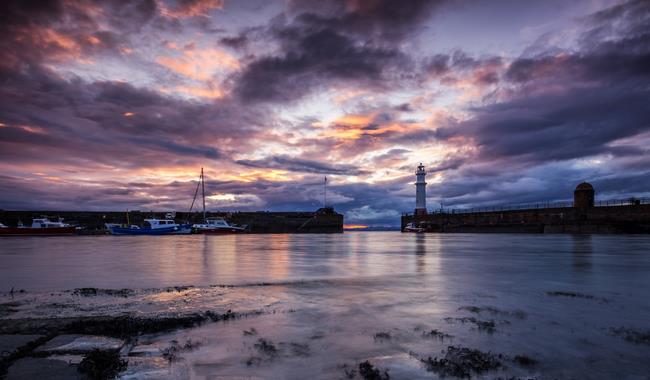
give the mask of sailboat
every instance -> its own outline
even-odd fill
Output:
[[[205,198],[205,184],[203,168],[201,168],[201,173],[199,182],[196,189],[195,194],[189,213],[191,214],[192,209],[196,200],[198,193],[199,185],[202,189],[203,223],[193,225],[192,228],[195,233],[204,234],[230,234],[247,232],[246,226],[238,226],[230,224],[224,219],[220,217],[214,217],[208,218],[206,217]]]

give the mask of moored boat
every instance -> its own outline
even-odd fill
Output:
[[[144,226],[128,225],[124,226],[115,224],[106,224],[106,227],[111,234],[116,235],[163,235],[184,234],[188,234],[192,232],[192,226],[189,224],[179,224],[170,219],[153,219],[144,219]]]
[[[415,222],[410,222],[412,223],[408,223],[404,228],[404,232],[415,232],[417,233],[424,232],[427,230],[426,229],[423,225],[414,223]]]
[[[4,225],[0,226],[0,236],[46,236],[69,235],[75,235],[76,227],[66,223],[65,224],[61,218],[57,221],[51,221],[45,217],[32,219],[32,225],[29,227],[20,225],[17,227],[8,227]]]
[[[196,224],[192,225],[193,232],[199,234],[230,234],[248,232],[247,226],[238,226],[229,224],[227,221],[220,217],[206,218],[205,195],[205,179],[203,169],[201,167],[201,172],[193,200],[189,210],[188,215],[191,214],[198,194],[199,188],[202,190],[202,205],[203,223]]]
[[[247,232],[246,226],[240,226],[232,225],[222,218],[218,217],[213,218],[206,218],[205,223],[199,224],[194,224],[192,227],[195,232],[201,234],[227,234],[242,233]]]

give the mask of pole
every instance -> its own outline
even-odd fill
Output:
[[[190,223],[190,220],[193,219],[191,215],[193,208],[194,205],[196,201],[196,198],[198,194],[199,187],[200,187],[203,180],[203,167],[200,178],[198,183],[197,181],[197,185],[195,191],[195,192],[191,205],[189,209],[187,219],[188,217],[187,222]]]
[[[203,168],[201,168],[201,179],[202,189],[203,209],[203,220],[205,224],[206,222],[206,216],[205,197],[205,185],[204,187],[205,182],[204,177]]]
[[[326,185],[327,187],[327,178],[325,175],[324,180],[324,197],[323,208],[326,208],[326,202],[327,190]]]

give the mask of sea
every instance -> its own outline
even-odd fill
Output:
[[[418,234],[356,231],[339,234],[247,234],[243,235],[14,237],[0,238],[0,302],[11,307],[0,308],[0,325],[6,319],[63,318],[86,316],[156,316],[185,315],[210,310],[219,313],[230,311],[246,317],[140,337],[135,348],[155,357],[175,341],[181,347],[173,360],[158,360],[154,370],[132,368],[123,378],[158,378],[189,379],[331,379],[362,378],[419,379],[453,378],[460,375],[444,363],[467,360],[467,375],[481,379],[650,379],[650,235]],[[472,361],[477,358],[489,362],[484,368]]]

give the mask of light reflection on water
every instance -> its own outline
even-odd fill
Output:
[[[166,345],[170,340],[199,339],[204,345],[183,355],[184,360],[172,365],[174,377],[208,378],[213,375],[256,376],[263,378],[342,378],[342,364],[354,365],[365,359],[390,370],[391,378],[431,378],[414,357],[438,356],[449,343],[508,355],[527,354],[541,363],[530,369],[511,364],[502,372],[487,374],[487,379],[503,375],[548,378],[645,378],[650,371],[647,345],[630,343],[611,333],[612,326],[646,330],[650,329],[650,236],[415,234],[354,232],[340,235],[280,235],[34,238],[0,239],[0,290],[27,289],[17,312],[6,317],[93,315],[132,313],[183,313],[195,310],[264,311],[262,315],[226,323],[209,324],[196,329],[142,338],[142,342]],[[69,292],[50,292],[81,287],[137,289],[130,297],[78,297]],[[496,330],[491,334],[454,319],[466,317],[495,321]],[[273,359],[257,352],[254,345],[259,337],[273,341],[279,352]],[[449,342],[422,338],[421,329],[438,329],[455,337]],[[159,288],[191,284],[197,287],[168,292]],[[377,332],[389,332],[392,338],[386,342],[372,339]],[[295,355],[292,344],[309,347],[307,355]],[[587,297],[551,296],[554,291],[575,293]],[[469,306],[490,307],[498,312],[465,310]],[[255,337],[242,335],[242,331],[253,327],[259,332]],[[251,366],[246,363],[252,356],[261,358]],[[209,287],[217,284],[238,285],[234,287]]]

